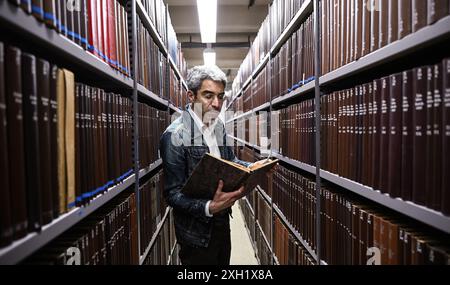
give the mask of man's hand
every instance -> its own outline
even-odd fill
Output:
[[[241,198],[243,193],[245,192],[245,190],[244,186],[233,192],[222,192],[223,186],[224,184],[222,180],[220,180],[216,191],[213,200],[210,202],[209,207],[209,212],[213,215],[217,213],[234,205],[235,201]]]

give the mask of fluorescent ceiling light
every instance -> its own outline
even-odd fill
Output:
[[[209,49],[205,49],[203,54],[204,60],[204,65],[211,66],[216,64],[216,54],[214,50]]]
[[[216,43],[217,17],[217,0],[197,0],[197,5],[199,20],[201,34],[202,42],[205,43]]]

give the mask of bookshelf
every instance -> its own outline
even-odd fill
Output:
[[[182,111],[167,100],[158,96],[139,83],[135,76],[137,59],[136,30],[136,22],[138,16],[151,35],[163,55],[167,56],[168,65],[175,71],[181,82],[179,88],[187,86],[179,70],[168,53],[164,44],[153,23],[145,12],[141,1],[131,0],[126,2],[124,8],[128,15],[129,45],[128,49],[131,55],[131,63],[130,78],[124,75],[78,45],[74,42],[38,20],[32,15],[25,13],[24,10],[8,1],[0,1],[0,23],[3,30],[21,37],[17,40],[27,45],[27,51],[33,53],[34,49],[48,52],[47,60],[53,60],[65,67],[74,70],[75,76],[82,74],[95,79],[103,87],[107,86],[108,90],[116,90],[126,97],[132,98],[133,118],[132,136],[133,140],[132,158],[135,168],[120,178],[121,182],[96,197],[85,206],[77,207],[66,213],[61,215],[42,227],[39,232],[32,232],[8,245],[0,248],[0,264],[16,264],[23,261],[92,214],[103,207],[131,187],[135,186],[135,193],[139,194],[139,180],[161,168],[162,160],[158,159],[149,165],[139,165],[139,158],[138,139],[139,135],[138,120],[139,113],[138,104],[138,96],[149,106],[167,114],[171,111],[180,113]],[[167,221],[171,209],[167,208],[151,242],[147,247],[150,249]],[[164,74],[160,74],[163,86],[169,86],[169,78]],[[137,218],[138,232],[140,231],[140,214]],[[145,260],[146,255],[140,257],[140,265]],[[138,243],[140,248],[140,234],[138,234]],[[136,210],[139,214],[140,210],[139,203]],[[168,91],[168,87],[162,90]],[[52,59],[53,55],[57,59]]]
[[[324,4],[324,0],[305,1],[305,2],[270,50],[271,58],[263,64],[271,66],[275,63],[274,58],[281,50],[282,45],[288,40],[305,18],[312,14],[316,16],[315,28],[313,32],[315,49],[314,59],[315,73],[313,80],[299,86],[294,86],[283,95],[274,99],[277,94],[270,94],[271,100],[252,110],[234,117],[226,123],[233,124],[261,110],[269,103],[271,111],[282,109],[304,100],[310,100],[314,97],[316,102],[321,102],[320,99],[329,95],[327,90],[339,90],[350,85],[353,79],[360,81],[359,74],[366,76],[362,79],[369,82],[376,76],[386,76],[398,71],[405,65],[404,69],[411,68],[414,63],[407,60],[415,55],[427,51],[433,52],[433,48],[443,44],[448,44],[450,37],[450,17],[449,12],[439,20],[427,24],[425,18],[425,26],[412,32],[400,39],[387,44],[357,59],[356,58],[329,72],[321,75],[322,55],[319,51],[322,45],[321,22],[325,16],[320,15],[319,4]],[[321,145],[323,137],[318,127],[314,144],[315,148],[315,155],[318,167],[312,166],[282,155],[275,150],[271,151],[272,155],[277,158],[284,164],[316,176],[317,189],[320,189],[321,181],[326,181],[328,185],[335,185],[348,192],[368,200],[379,207],[393,210],[398,213],[444,233],[450,235],[450,217],[445,215],[440,212],[401,198],[393,198],[386,194],[336,174],[328,172],[320,167],[321,159]],[[237,99],[242,96],[247,87],[262,69],[260,63],[235,95],[228,108],[232,107]],[[321,104],[315,104],[315,125],[321,125],[320,111]],[[260,147],[232,136],[236,141],[257,151],[261,151]],[[321,259],[320,237],[317,242],[320,253],[312,255],[323,265],[328,264]],[[274,204],[274,210],[286,224],[290,224],[279,208]],[[320,220],[316,224],[317,236],[321,236]],[[266,84],[267,92],[273,93],[271,81]],[[320,202],[315,212],[318,217],[321,213]],[[267,77],[271,79],[272,68],[269,68]],[[302,237],[297,233],[295,236],[302,242]],[[327,23],[331,26],[337,23]],[[316,196],[319,202],[320,195]]]
[[[125,76],[114,70],[108,65],[67,38],[61,35],[54,30],[48,28],[44,23],[40,22],[35,18],[13,5],[8,1],[2,1],[0,4],[0,21],[4,27],[8,27],[9,30],[21,35],[26,39],[30,40],[38,46],[48,49],[49,53],[53,53],[62,57],[73,65],[93,74],[98,77],[107,80],[116,87],[129,89],[133,89],[133,79]]]
[[[25,238],[16,241],[9,246],[0,250],[0,264],[5,265],[10,264],[15,264],[20,262],[24,259],[32,254],[52,240],[75,225],[79,222],[104,205],[135,183],[135,175],[133,174],[126,178],[122,183],[111,188],[104,194],[101,195],[96,198],[86,207],[78,207],[54,220],[49,224],[44,226],[40,233],[30,233]]]

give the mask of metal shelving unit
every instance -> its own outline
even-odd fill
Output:
[[[288,25],[282,34],[280,35],[268,54],[264,57],[252,73],[250,77],[245,81],[240,90],[233,98],[227,108],[228,109],[233,103],[243,92],[251,82],[253,78],[254,80],[268,62],[270,64],[271,57],[277,54],[279,50],[282,46],[291,36],[296,30],[301,23],[312,13],[313,9],[313,0],[307,0],[300,9]]]
[[[317,257],[315,252],[311,247],[302,237],[295,229],[290,223],[275,203],[273,206],[274,211],[286,226],[291,233],[302,245],[309,253],[313,258],[317,260]]]
[[[105,193],[100,195],[92,201],[86,206],[82,207],[78,207],[67,213],[62,215],[47,225],[43,226],[41,232],[37,233],[31,233],[22,239],[16,241],[9,246],[0,250],[0,264],[16,264],[20,262],[72,227],[85,218],[110,201],[125,190],[134,184],[136,175],[132,174],[121,183],[111,188]]]
[[[150,242],[147,246],[145,252],[144,250],[144,254],[140,256],[140,259],[139,264],[142,265],[147,257],[151,249],[155,243],[169,215],[171,208],[169,207],[167,207],[164,215],[160,222],[158,223],[157,228],[154,233],[152,238]]]
[[[170,103],[166,100],[158,96],[152,92],[142,85],[140,84],[138,84],[138,90],[139,94],[145,98],[147,98],[163,106],[166,106],[166,108],[169,104]]]
[[[404,38],[388,45],[338,69],[324,75],[320,77],[320,86],[326,86],[355,74],[372,69],[402,57],[404,57],[422,48],[428,47],[450,37],[450,16],[447,16],[431,26],[427,26],[416,32],[408,35]]]
[[[313,2],[316,0],[306,0],[300,9],[279,37],[271,49],[270,54],[273,56],[277,54],[279,50],[282,46],[291,36],[297,29],[299,26],[306,18],[308,16],[312,13],[313,9]]]
[[[270,251],[271,252],[273,252],[272,248],[270,244],[270,243],[265,235],[264,231],[263,231],[258,219],[255,218],[256,224],[256,230],[258,230],[263,238],[264,242]]]
[[[112,67],[64,36],[60,35],[57,31],[48,28],[44,23],[40,22],[36,19],[8,1],[0,1],[0,22],[2,26],[7,26],[16,33],[20,34],[34,42],[39,46],[44,46],[50,54],[58,55],[63,57],[73,65],[93,73],[100,77],[111,81],[116,87],[133,89],[133,79],[126,76],[112,68]]]
[[[158,32],[154,24],[151,20],[146,11],[143,5],[140,0],[135,0],[136,2],[136,11],[140,19],[144,25],[150,33],[155,42],[164,56],[168,56],[168,52],[161,37]]]
[[[264,189],[262,189],[258,184],[257,189],[257,191],[261,194],[264,199],[268,204],[272,204],[272,200],[270,196],[266,193]]]
[[[44,47],[52,54],[63,58],[66,63],[80,70],[95,74],[99,79],[106,80],[112,87],[124,90],[133,94],[133,142],[134,146],[133,157],[135,164],[134,170],[130,172],[130,176],[104,193],[99,195],[86,206],[78,207],[54,220],[50,224],[43,226],[39,233],[32,233],[6,247],[0,249],[0,264],[15,264],[20,262],[37,251],[88,216],[103,206],[130,187],[134,185],[138,205],[140,200],[137,181],[163,165],[161,159],[140,170],[138,162],[139,154],[137,148],[138,129],[137,108],[139,95],[148,99],[161,110],[166,111],[170,109],[178,112],[182,112],[166,100],[156,95],[138,83],[136,78],[130,78],[117,71],[64,36],[47,26],[8,1],[0,1],[0,24],[10,30],[21,35],[28,41],[34,42],[39,47]],[[182,84],[187,86],[179,71],[173,63],[155,27],[146,13],[140,0],[132,0],[127,2],[130,36],[130,49],[133,55],[137,53],[136,21],[138,16],[147,28],[163,54],[168,57],[175,70],[180,77]],[[164,223],[170,210],[168,208],[149,247],[152,246]],[[133,69],[130,74],[136,74],[137,57],[131,56]],[[138,233],[139,253],[141,244],[140,237],[140,227],[138,226]],[[140,206],[137,210],[138,225],[140,224]]]
[[[239,115],[233,118],[226,122],[228,123],[233,122],[231,121],[237,120],[241,118],[243,118],[257,112],[269,109],[270,107],[270,102],[268,102],[264,103],[264,104],[249,111]]]

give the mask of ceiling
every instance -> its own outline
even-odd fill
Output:
[[[228,76],[229,84],[227,89],[231,88],[231,84],[235,77],[242,62],[249,51],[250,44],[254,39],[261,25],[268,13],[268,6],[272,0],[218,0],[217,44],[219,47],[215,48],[217,58],[216,63]],[[203,53],[204,45],[200,45],[201,40],[197,9],[196,4],[196,0],[163,0],[168,5],[170,17],[179,42],[182,44],[182,49],[189,68],[193,66],[203,64]]]

